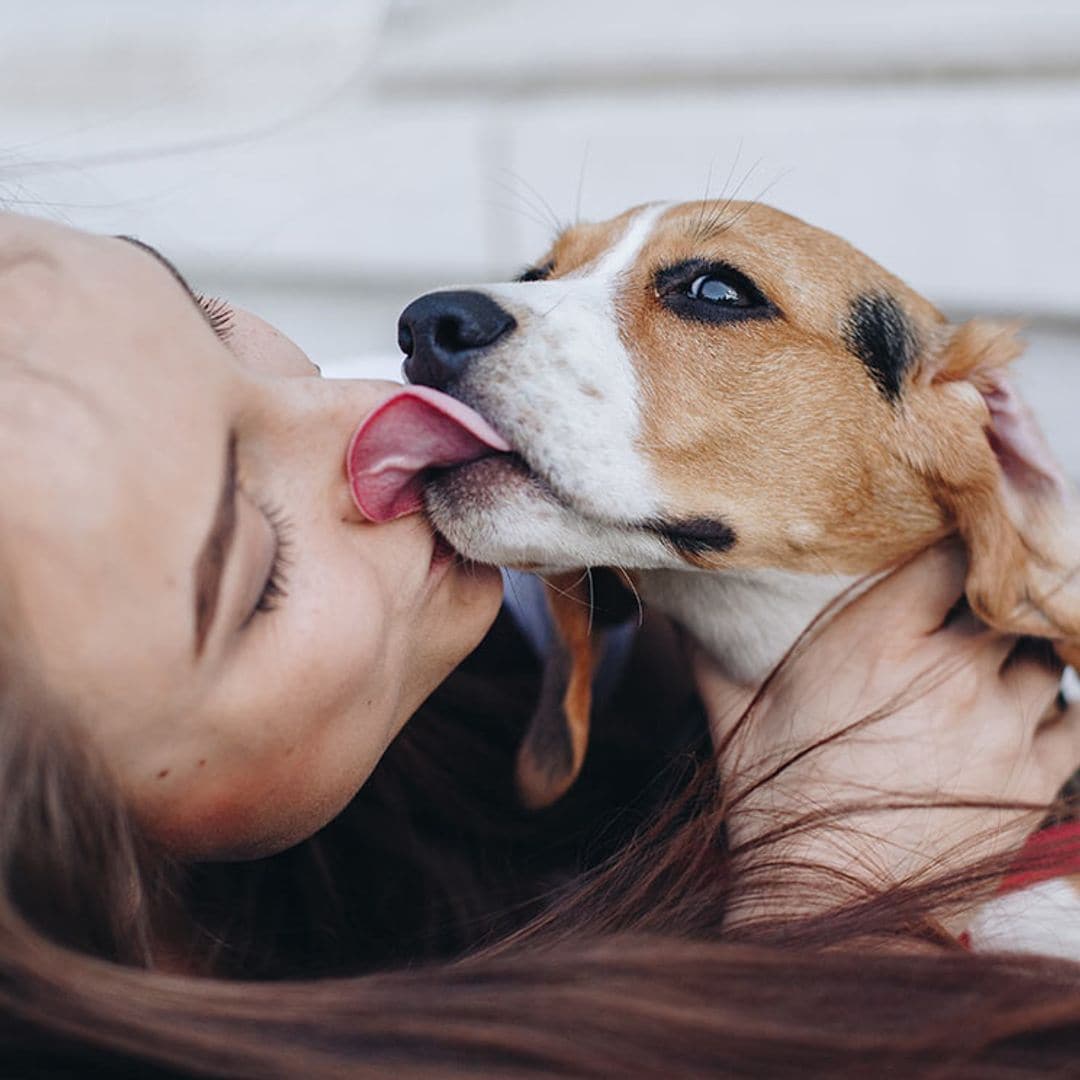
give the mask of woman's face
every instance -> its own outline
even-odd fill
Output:
[[[0,542],[20,643],[49,690],[72,703],[150,831],[183,857],[242,857],[268,853],[304,838],[333,817],[355,793],[410,714],[482,637],[498,609],[498,572],[439,557],[430,527],[421,514],[374,526],[354,508],[344,470],[345,450],[354,428],[394,387],[385,383],[324,381],[299,349],[266,323],[235,310],[228,325],[209,317],[166,263],[130,241],[89,236],[25,218],[0,218],[0,376],[4,381],[0,435]]]

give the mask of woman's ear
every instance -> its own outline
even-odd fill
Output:
[[[588,742],[592,701],[592,679],[595,662],[591,600],[587,571],[552,575],[545,579],[546,593],[555,631],[551,652],[546,660],[539,700],[518,753],[516,771],[517,787],[524,805],[531,809],[541,809],[555,803],[576,780],[583,764]]]
[[[952,517],[969,553],[969,570],[965,592],[974,611],[990,625],[1007,632],[1053,639],[1062,658],[1073,664],[1080,658],[1080,516],[1074,492],[1053,456],[1032,413],[1011,384],[1005,368],[1022,350],[1015,326],[974,319],[954,329],[937,354],[923,360],[912,387],[918,403],[912,417],[922,430],[911,432],[911,438],[927,457],[919,463],[940,503]]]

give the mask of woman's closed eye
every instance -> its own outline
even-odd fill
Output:
[[[233,309],[225,300],[198,293],[193,295],[206,320],[215,334],[223,343],[228,341],[233,326]]]
[[[287,596],[286,585],[286,574],[290,559],[291,533],[291,524],[280,509],[271,505],[260,503],[259,508],[272,530],[274,538],[274,549],[269,571],[257,600],[245,622],[245,626],[260,613],[267,613],[276,609]]]

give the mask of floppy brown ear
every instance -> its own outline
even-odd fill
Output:
[[[1074,492],[1052,454],[1033,415],[1011,383],[1005,368],[1022,350],[1014,326],[975,319],[955,329],[937,355],[926,361],[914,393],[924,400],[921,420],[932,428],[919,436],[930,453],[929,473],[936,496],[953,518],[970,556],[966,593],[973,610],[986,622],[1003,631],[1052,639],[1064,661],[1075,664],[1080,658],[1080,517]]]
[[[530,809],[541,809],[557,801],[575,781],[582,767],[588,743],[592,697],[592,678],[595,662],[588,575],[584,571],[553,575],[545,580],[546,593],[557,636],[545,666],[539,702],[518,753],[516,771],[517,787],[523,803]]]

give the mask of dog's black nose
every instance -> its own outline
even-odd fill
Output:
[[[408,304],[398,320],[398,344],[406,356],[403,370],[411,383],[443,389],[462,374],[471,359],[516,327],[515,319],[490,298],[477,291],[447,291],[427,294]]]

